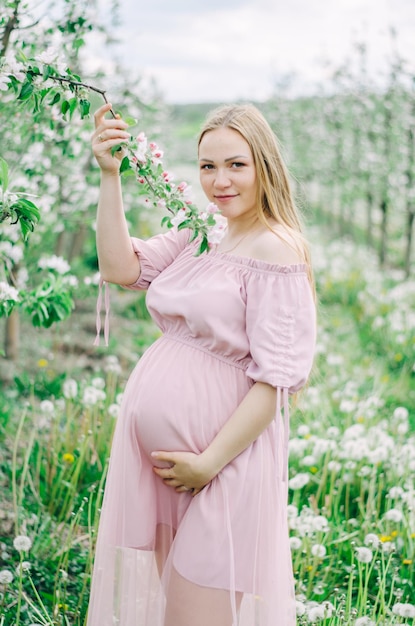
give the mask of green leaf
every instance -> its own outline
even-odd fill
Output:
[[[9,181],[9,177],[8,173],[9,173],[8,165],[6,161],[0,157],[0,183],[4,192],[7,190]]]
[[[111,150],[111,155],[113,156],[118,152],[122,150],[122,146],[121,144],[117,144],[117,145],[112,147]]]
[[[209,250],[209,244],[206,236],[203,236],[201,243],[197,252],[197,255],[199,255]]]
[[[80,38],[76,39],[75,39],[73,43],[73,47],[76,51],[77,50],[82,47],[85,43],[84,39]]]
[[[128,116],[127,116],[123,118],[123,121],[127,123],[129,127],[130,126],[134,126],[137,125],[138,121],[138,120],[132,117]]]
[[[69,104],[69,108],[70,118],[72,118],[73,114],[75,111],[77,107],[78,103],[78,99],[75,97],[74,97],[70,99]]]
[[[169,218],[171,217],[167,215],[163,217],[161,221],[161,226],[163,226],[167,224],[167,222],[169,222],[171,218]]]
[[[122,159],[120,167],[120,172],[121,174],[126,171],[130,169],[131,169],[131,165],[128,156],[126,156]]]
[[[50,106],[52,106],[59,102],[61,95],[59,92],[56,92],[53,98],[50,102]]]
[[[32,94],[34,90],[34,85],[30,82],[25,82],[22,87],[20,93],[18,97],[19,100],[27,100]]]
[[[63,115],[65,115],[69,109],[70,106],[68,101],[66,100],[64,100],[61,105],[61,110]]]
[[[182,222],[177,226],[178,230],[180,230],[189,227],[191,224],[191,220],[186,220]]]
[[[81,118],[83,119],[89,115],[90,109],[90,103],[88,100],[84,99],[80,99],[79,101],[79,105],[81,113]]]

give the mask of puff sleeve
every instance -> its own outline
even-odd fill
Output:
[[[154,278],[168,266],[172,263],[189,242],[189,229],[182,229],[173,228],[166,232],[155,236],[147,240],[131,237],[133,248],[139,259],[141,268],[141,272],[139,277],[136,282],[130,285],[123,285],[127,288],[132,289],[147,289]]]
[[[189,242],[189,229],[182,229],[173,228],[164,233],[156,235],[147,240],[131,237],[133,248],[139,259],[141,268],[140,275],[136,281],[129,285],[122,285],[126,288],[131,289],[143,290],[147,289],[152,281],[168,266],[172,263]],[[110,301],[108,284],[100,280],[96,311],[96,328],[97,332],[94,345],[99,346],[101,327],[101,311],[104,289],[104,303],[105,309],[104,332],[105,343],[108,347],[109,331],[109,323]]]
[[[251,275],[247,285],[246,300],[246,330],[250,346],[251,360],[246,373],[254,381],[267,383],[276,388],[276,409],[277,431],[284,425],[283,481],[287,479],[289,426],[289,408],[288,395],[296,392],[305,384],[310,373],[314,357],[316,338],[316,310],[312,292],[304,265],[291,265],[289,266],[274,266],[270,270]]]

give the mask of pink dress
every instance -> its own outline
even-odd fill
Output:
[[[88,626],[262,626],[292,626],[296,623],[294,589],[287,525],[288,395],[304,386],[311,368],[315,343],[315,307],[304,264],[282,266],[217,252],[195,256],[196,244],[188,243],[189,231],[175,229],[146,241],[132,239],[142,267],[141,277],[130,289],[147,289],[147,307],[163,334],[139,360],[127,383],[114,438],[97,543],[88,620]],[[276,388],[276,420],[244,451],[234,459],[194,498],[188,493],[177,493],[152,472],[152,450],[203,452],[256,381],[266,382]]]

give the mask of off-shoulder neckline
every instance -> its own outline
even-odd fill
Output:
[[[277,273],[287,274],[304,273],[308,272],[306,263],[288,264],[290,265],[270,263],[266,261],[251,257],[233,255],[229,253],[219,251],[213,248],[206,253],[205,254],[209,257],[218,261],[224,261],[235,265],[247,267],[253,269]]]

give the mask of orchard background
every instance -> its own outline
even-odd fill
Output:
[[[197,185],[195,150],[197,130],[212,104],[166,105],[157,89],[121,67],[107,75],[84,75],[84,51],[90,33],[106,31],[96,16],[100,7],[59,0],[44,9],[48,19],[34,19],[23,0],[3,1],[0,19],[0,60],[8,62],[7,79],[0,74],[0,116],[2,135],[0,150],[0,314],[2,324],[0,454],[0,626],[84,625],[93,552],[112,434],[126,377],[145,348],[159,335],[146,310],[144,297],[111,286],[111,331],[109,347],[93,347],[98,278],[94,226],[99,174],[90,149],[91,124],[86,105],[53,94],[40,103],[34,96],[35,88],[22,73],[19,58],[43,58],[60,32],[60,56],[75,74],[107,92],[118,113],[138,118],[137,132],[144,131],[164,148],[167,167],[193,185],[197,205],[205,206]],[[317,97],[291,97],[288,83],[276,85],[274,98],[258,104],[280,137],[304,213],[313,254],[319,301],[319,348],[311,383],[298,401],[291,423],[289,505],[292,553],[296,580],[298,623],[332,625],[415,624],[415,488],[415,296],[413,226],[415,211],[415,68],[393,51],[381,90],[367,72],[367,49],[363,41],[350,50],[350,59],[333,72],[332,84]],[[132,233],[143,238],[159,231],[164,208],[155,209],[131,177],[123,180],[126,210]],[[98,93],[85,91],[83,103],[90,102],[93,111],[102,101]]]

